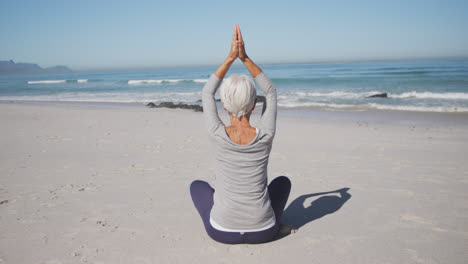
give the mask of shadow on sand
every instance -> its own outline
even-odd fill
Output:
[[[282,217],[282,223],[297,229],[310,222],[320,218],[328,214],[331,214],[339,210],[347,200],[348,200],[352,197],[348,192],[349,188],[342,188],[340,190],[303,195],[295,199],[285,210]],[[311,202],[310,205],[304,205],[305,200],[314,196],[321,196]],[[276,239],[280,239],[290,234],[284,234],[277,237]],[[334,192],[341,196],[333,195],[326,195],[327,194],[333,194]]]

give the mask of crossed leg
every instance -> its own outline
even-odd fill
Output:
[[[266,230],[255,232],[247,232],[243,234],[236,232],[226,232],[217,230],[212,227],[209,220],[210,218],[210,214],[213,204],[213,195],[215,190],[205,181],[196,180],[190,184],[190,191],[193,202],[202,219],[205,229],[210,237],[219,242],[231,244],[250,243],[248,244],[263,243],[269,241],[277,234],[280,227],[281,217],[289,195],[291,187],[291,182],[286,176],[279,176],[270,183],[268,187],[268,191],[272,208],[274,211],[276,219],[276,225]]]

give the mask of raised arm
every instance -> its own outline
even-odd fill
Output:
[[[238,49],[239,43],[238,45],[239,40],[239,36],[240,32],[237,23],[234,27],[234,30],[232,39],[231,48],[228,56],[225,60],[214,73],[218,78],[222,80],[228,71],[232,64],[238,57],[239,53]]]
[[[263,71],[255,77],[255,81],[261,89],[265,97],[265,103],[263,113],[261,117],[261,127],[265,130],[270,133],[273,138],[276,132],[277,107],[277,95],[276,88],[272,82],[267,75]]]
[[[206,84],[203,89],[202,95],[202,99],[205,121],[209,132],[212,133],[216,130],[216,128],[223,124],[219,117],[214,96],[222,81],[232,64],[238,57],[239,52],[238,51],[238,27],[239,26],[235,25],[231,47],[228,57],[224,61],[210,78]]]
[[[239,53],[239,58],[244,64],[254,79],[255,78],[263,71],[247,56],[247,55],[245,51],[244,40],[243,42],[242,34],[241,34],[239,26],[237,25],[236,29],[237,29],[238,38],[237,45]]]

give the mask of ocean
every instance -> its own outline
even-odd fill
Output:
[[[259,65],[275,83],[278,91],[278,103],[280,110],[285,108],[306,111],[310,109],[318,109],[336,111],[344,110],[363,111],[372,109],[429,112],[468,112],[468,60],[422,60],[418,61],[398,61],[335,63],[292,64]],[[187,67],[144,70],[93,72],[80,72],[69,74],[56,75],[0,76],[0,101],[72,102],[137,103],[145,104],[149,102],[159,103],[165,101],[200,104],[201,91],[209,76],[216,70],[216,66],[209,67]],[[229,73],[249,73],[242,65],[234,65]],[[368,98],[369,96],[387,92],[387,98]]]

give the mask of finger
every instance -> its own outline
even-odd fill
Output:
[[[243,40],[239,25],[237,25],[238,39],[240,42],[243,42]]]
[[[233,37],[233,41],[237,40],[238,39],[237,36],[238,36],[237,29],[237,25],[235,25],[234,28]]]

